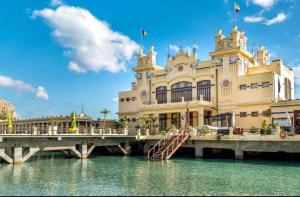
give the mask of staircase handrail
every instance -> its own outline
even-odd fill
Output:
[[[172,129],[167,133],[166,134],[166,135],[158,141],[155,145],[155,146],[152,147],[148,152],[148,160],[150,157],[152,151],[153,153],[158,146],[159,148],[162,142],[165,143],[168,138],[169,138],[171,134],[173,134],[175,130],[173,129]]]
[[[165,153],[166,152],[167,155],[166,156],[167,158],[169,154],[166,151],[168,151],[170,146],[173,146],[175,142],[178,142],[180,137],[186,135],[184,134],[188,134],[184,137],[189,137],[190,135],[190,131],[183,130],[185,131],[183,131],[178,135],[176,137],[165,149],[162,153],[161,152],[162,158],[161,158],[162,160]],[[178,146],[178,143],[177,144]]]

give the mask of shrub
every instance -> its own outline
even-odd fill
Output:
[[[210,133],[210,130],[207,128],[198,128],[197,130],[198,134],[203,135]]]
[[[256,127],[252,126],[250,129],[250,133],[255,134],[253,133],[257,133],[258,129]]]

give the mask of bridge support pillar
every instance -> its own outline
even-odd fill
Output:
[[[203,158],[203,148],[199,147],[195,147],[195,158]]]
[[[10,164],[13,164],[13,157],[12,159],[10,154],[8,155],[3,147],[2,149],[1,147],[0,152],[0,158],[1,158],[5,161]]]
[[[242,150],[238,149],[236,149],[235,152],[235,159],[238,160],[243,160],[244,158],[244,152]]]
[[[87,159],[88,155],[88,145],[85,143],[84,143],[80,145],[80,150],[79,151],[81,154],[81,159]]]
[[[124,147],[123,147],[120,145],[118,145],[118,146],[122,152],[125,156],[129,156],[131,153],[131,145],[130,147],[129,143],[125,143]]]
[[[23,148],[21,147],[13,147],[13,151],[12,156],[14,165],[15,164],[19,164],[23,163]]]
[[[150,149],[150,144],[146,142],[144,145],[143,150],[145,156],[148,156],[148,152]]]

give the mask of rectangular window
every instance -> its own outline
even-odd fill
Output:
[[[122,98],[121,97],[120,102],[124,102],[124,98]]]
[[[270,86],[269,82],[263,82],[262,84],[262,88],[266,88]]]
[[[251,112],[251,116],[254,117],[258,117],[258,111],[254,111],[256,112]]]
[[[247,112],[240,112],[240,117],[247,117]]]
[[[251,89],[254,89],[258,88],[258,83],[251,83]]]
[[[244,85],[240,85],[240,90],[246,90],[246,86],[247,88],[246,84],[242,84]]]

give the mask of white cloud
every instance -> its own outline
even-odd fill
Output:
[[[172,51],[177,53],[178,52],[180,48],[176,45],[169,45],[169,49]]]
[[[64,4],[63,0],[51,0],[50,2],[50,6],[55,7],[60,6]]]
[[[19,94],[26,93],[28,92],[31,93],[35,94],[37,98],[45,100],[48,100],[48,95],[45,89],[41,86],[40,86],[36,88],[31,85],[19,80],[15,80],[9,77],[4,76],[0,75],[0,87],[12,90]]]
[[[128,37],[112,30],[106,22],[99,20],[87,10],[77,7],[63,5],[55,9],[51,9],[35,10],[32,15],[33,18],[40,17],[46,20],[53,29],[53,35],[66,50],[63,54],[67,54],[71,59],[69,63],[69,69],[79,72],[93,71],[96,72],[103,70],[115,73],[121,70],[126,70],[126,65],[133,57],[139,46]]]
[[[264,8],[269,8],[273,6],[275,3],[276,5],[277,0],[250,0],[251,3],[258,5]],[[249,1],[246,2],[249,4]]]
[[[255,23],[262,22],[264,19],[264,17],[260,16],[246,16],[245,18],[244,16],[244,21],[250,23]]]
[[[77,73],[84,73],[87,71],[85,70],[79,66],[77,66],[79,65],[75,62],[70,61],[68,66],[69,70],[70,70]]]
[[[44,87],[40,86],[37,88],[36,95],[36,97],[44,100],[48,100],[49,99],[48,94]]]
[[[280,13],[278,13],[276,17],[273,18],[266,21],[265,24],[269,26],[273,25],[274,24],[280,23],[286,20],[288,16],[284,13],[282,12]]]
[[[266,25],[270,26],[275,24],[280,23],[284,21],[289,17],[283,12],[278,13],[276,17],[269,19],[267,19],[261,15],[267,10],[265,9],[263,9],[263,10],[256,14],[252,16],[248,16],[244,17],[244,21],[250,23],[261,23],[261,22]]]

